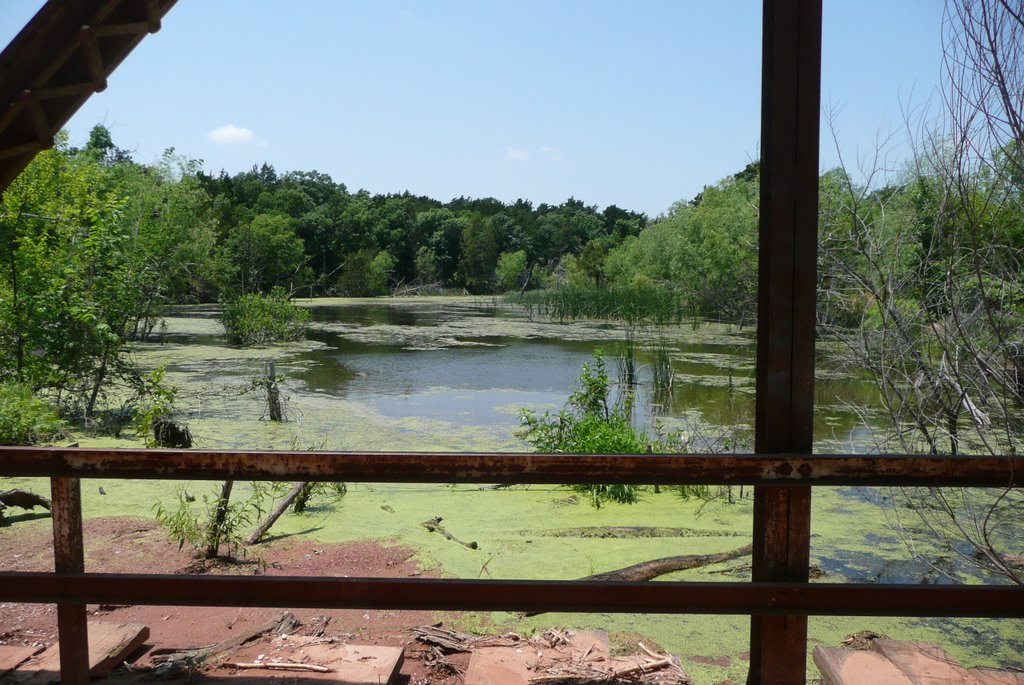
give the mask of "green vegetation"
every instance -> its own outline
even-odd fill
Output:
[[[678,322],[683,318],[684,310],[678,297],[670,289],[650,283],[634,283],[604,287],[593,284],[566,285],[546,290],[530,291],[516,295],[510,295],[507,300],[523,306],[531,315],[535,312],[560,321],[590,319],[621,321],[631,326],[646,324],[664,325]]]
[[[34,396],[30,388],[23,384],[15,382],[0,383],[0,445],[29,445],[52,442],[61,436],[66,427],[52,405]]]
[[[292,304],[284,290],[276,286],[269,294],[251,293],[245,294],[225,304],[220,319],[225,328],[230,343],[248,346],[264,344],[271,342],[300,340],[304,336],[309,316],[308,310],[299,308]]]
[[[517,435],[527,441],[539,452],[612,454],[616,453],[675,452],[679,449],[678,436],[650,436],[633,425],[634,397],[631,389],[627,387],[613,401],[611,383],[604,363],[602,351],[596,350],[593,364],[585,363],[582,367],[576,390],[571,394],[565,407],[556,416],[546,412],[539,417],[530,409],[521,410],[522,429]],[[604,502],[634,503],[638,501],[642,487],[626,484],[594,484],[573,486],[576,490],[587,494],[597,508]],[[683,496],[707,494],[707,489],[702,487],[681,486],[677,489]]]
[[[175,409],[175,401],[177,394],[177,388],[167,385],[164,380],[166,370],[166,366],[161,366],[142,376],[141,381],[143,385],[142,392],[138,393],[144,399],[141,405],[133,408],[134,420],[136,434],[143,439],[147,447],[156,447],[161,446],[157,430],[158,424],[172,420]]]
[[[159,501],[153,507],[155,519],[167,529],[171,538],[179,543],[179,550],[187,544],[194,549],[196,556],[202,558],[214,558],[220,555],[222,546],[227,547],[227,556],[232,557],[244,550],[243,540],[248,528],[255,524],[262,512],[262,503],[267,495],[264,487],[253,487],[244,500],[231,502],[230,497],[232,481],[227,481],[220,494],[213,496],[202,494],[197,506],[192,505],[196,498],[183,487],[179,488],[176,494],[178,506],[169,510]],[[226,489],[227,497],[223,496]]]

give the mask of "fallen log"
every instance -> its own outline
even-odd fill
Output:
[[[736,549],[721,553],[698,555],[683,555],[667,557],[656,559],[615,570],[591,575],[580,580],[638,582],[651,580],[660,576],[673,572],[691,569],[726,561],[751,554],[753,546],[747,545]]]
[[[24,509],[33,509],[37,506],[41,507],[47,510],[51,510],[51,503],[49,499],[37,494],[19,489],[15,489],[0,492],[0,509],[12,507],[18,507]]]
[[[447,539],[473,550],[479,549],[477,542],[473,541],[467,543],[455,537],[445,528],[441,525],[442,517],[438,516],[423,522],[421,525],[431,532],[436,532],[442,535]]]
[[[284,611],[265,624],[247,632],[232,637],[210,646],[181,650],[155,650],[151,656],[151,661],[163,675],[180,670],[186,673],[192,672],[203,663],[216,662],[219,658],[224,657],[236,649],[269,633],[280,634],[290,632],[300,623],[290,611]]]
[[[618,569],[584,577],[579,580],[602,581],[642,582],[650,580],[669,573],[696,568],[723,562],[752,554],[752,545],[746,545],[739,548],[721,553],[698,555],[682,555],[660,558]],[[519,615],[526,617],[538,615],[545,612],[527,612]]]

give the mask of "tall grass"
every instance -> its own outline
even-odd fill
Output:
[[[536,313],[561,321],[585,319],[599,319],[625,322],[632,325],[649,324],[667,325],[681,322],[685,315],[681,299],[669,289],[655,285],[641,285],[602,287],[592,285],[565,285],[555,288],[506,295],[506,301],[523,306],[531,316]]]
[[[619,384],[626,388],[631,389],[635,387],[637,383],[637,364],[636,344],[632,328],[628,328],[625,340],[616,346],[616,354],[615,359],[617,367]]]
[[[663,406],[670,403],[674,382],[674,371],[667,341],[663,339],[650,346],[649,351],[653,389],[653,400],[655,404]]]

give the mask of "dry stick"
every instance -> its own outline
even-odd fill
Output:
[[[284,512],[301,492],[309,481],[298,481],[275,508],[252,532],[245,540],[245,544],[250,545],[260,541],[276,521]]]
[[[257,662],[250,663],[240,662],[226,662],[220,665],[224,667],[242,669],[269,669],[299,671],[310,671],[322,673],[334,672],[332,669],[322,666],[311,664],[306,664],[286,662],[267,662],[263,663]]]
[[[671,656],[657,661],[649,662],[645,664],[640,664],[616,670],[611,673],[612,678],[617,678],[639,672],[643,673],[667,667],[674,664],[674,660]]]

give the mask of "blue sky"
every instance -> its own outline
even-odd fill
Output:
[[[179,0],[156,35],[148,37],[114,73],[105,92],[93,96],[67,126],[73,143],[82,143],[95,122],[108,125],[118,146],[133,150],[138,161],[155,161],[167,146],[203,162],[207,171],[241,171],[266,160],[280,170],[320,170],[354,190],[422,193],[445,201],[460,195],[559,203],[570,196],[601,207],[611,204],[656,215],[756,158],[759,138],[760,2],[721,0],[546,0],[439,0],[435,2],[306,0]],[[905,155],[902,111],[932,97],[940,78],[940,0],[825,0],[822,108],[836,110],[841,145],[849,162],[873,152],[877,138],[896,131],[889,161],[896,166]],[[0,43],[5,45],[42,3],[38,0],[0,0]],[[822,166],[835,165],[834,144],[823,126]]]

